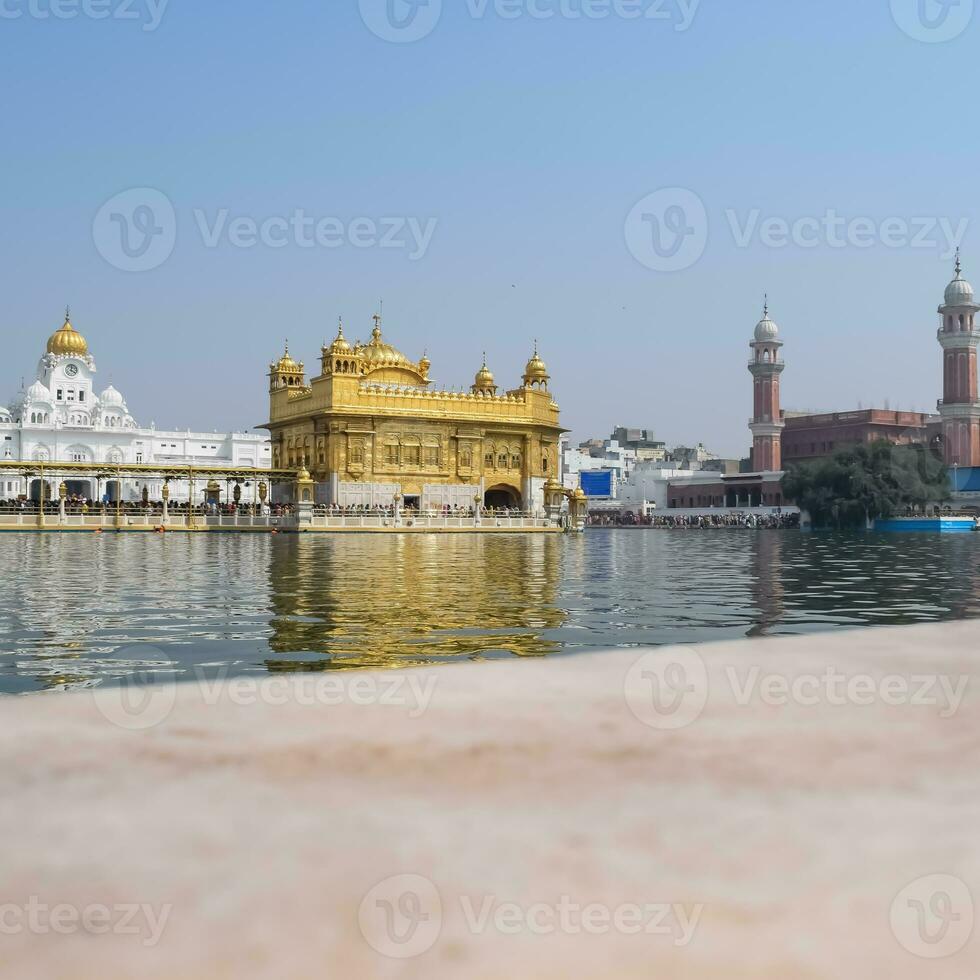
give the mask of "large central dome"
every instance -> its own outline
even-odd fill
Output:
[[[375,317],[375,326],[372,332],[372,340],[367,344],[356,348],[355,352],[361,359],[364,375],[377,382],[410,385],[429,385],[424,367],[428,367],[428,362],[423,366],[422,362],[414,362],[401,352],[383,340],[379,317]]]
[[[379,366],[405,366],[414,367],[409,358],[391,345],[383,341],[380,327],[376,326],[372,332],[372,341],[363,348],[362,355],[365,363],[370,365],[375,364]]]
[[[50,336],[46,347],[48,354],[75,356],[87,356],[88,348],[85,338],[72,327],[69,314],[66,310],[65,322],[62,327]]]

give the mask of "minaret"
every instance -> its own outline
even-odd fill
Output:
[[[779,354],[782,343],[778,338],[779,328],[769,315],[767,298],[763,318],[756,326],[753,341],[750,345],[754,356],[748,367],[754,379],[754,411],[750,426],[753,436],[751,467],[756,472],[781,470],[781,434],[785,424],[782,418],[780,403],[780,376],[786,367]]]
[[[962,276],[960,257],[957,249],[955,277],[946,289],[944,303],[938,310],[943,320],[937,337],[943,349],[944,377],[943,398],[938,407],[941,414],[945,461],[948,466],[971,467],[980,465],[980,404],[978,396],[977,348],[980,337],[975,325],[975,316],[980,307],[974,301],[973,287]]]

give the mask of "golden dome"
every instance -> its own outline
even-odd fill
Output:
[[[273,364],[273,369],[282,372],[296,372],[302,370],[302,364],[296,362],[290,355],[287,341],[285,347],[284,353],[278,361]]]
[[[329,351],[332,354],[350,354],[352,351],[352,347],[343,335],[342,318],[339,323],[337,336],[330,346]]]
[[[547,381],[549,376],[546,365],[538,354],[537,343],[535,343],[534,353],[531,359],[527,363],[524,377],[525,381]]]
[[[495,379],[493,374],[489,369],[486,360],[486,356],[484,352],[483,365],[477,373],[475,377],[474,386],[475,389],[487,389],[495,387]]]
[[[380,326],[380,319],[375,317],[376,324],[372,332],[372,341],[362,348],[361,354],[368,365],[403,366],[414,370],[415,366],[408,357],[389,344],[383,342]]]
[[[47,343],[47,353],[57,355],[64,355],[85,356],[89,353],[86,339],[74,329],[70,321],[70,312],[66,311],[65,321],[62,327],[51,335]]]

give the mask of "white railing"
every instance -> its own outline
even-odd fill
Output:
[[[308,523],[300,524],[295,515],[206,514],[195,513],[190,523],[186,512],[170,513],[165,521],[160,511],[144,513],[107,511],[84,514],[69,513],[62,519],[56,509],[45,511],[43,526],[48,529],[110,529],[121,528],[155,530],[161,528],[179,530],[188,528],[241,529],[255,528],[293,530],[309,527],[320,529],[388,529],[394,530],[417,529],[537,529],[555,527],[554,522],[544,516],[518,512],[470,514],[447,514],[439,512],[403,513],[397,518],[389,513],[337,514],[314,512]],[[40,525],[36,509],[13,512],[0,512],[0,529],[13,527],[36,528]]]

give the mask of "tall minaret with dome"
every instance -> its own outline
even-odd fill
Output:
[[[941,414],[945,463],[949,466],[966,467],[980,466],[980,402],[978,398],[977,350],[980,334],[975,324],[975,317],[980,307],[975,301],[973,287],[963,278],[960,256],[957,250],[954,278],[946,288],[943,305],[938,308],[943,321],[938,333],[938,339],[943,351],[944,380],[943,398],[938,407]]]
[[[785,367],[779,352],[783,345],[779,338],[779,328],[769,315],[768,298],[766,298],[762,320],[755,326],[754,339],[750,346],[753,353],[749,368],[754,380],[754,409],[750,429],[753,435],[751,466],[755,472],[781,471],[781,435],[785,425],[780,406],[780,377]]]

